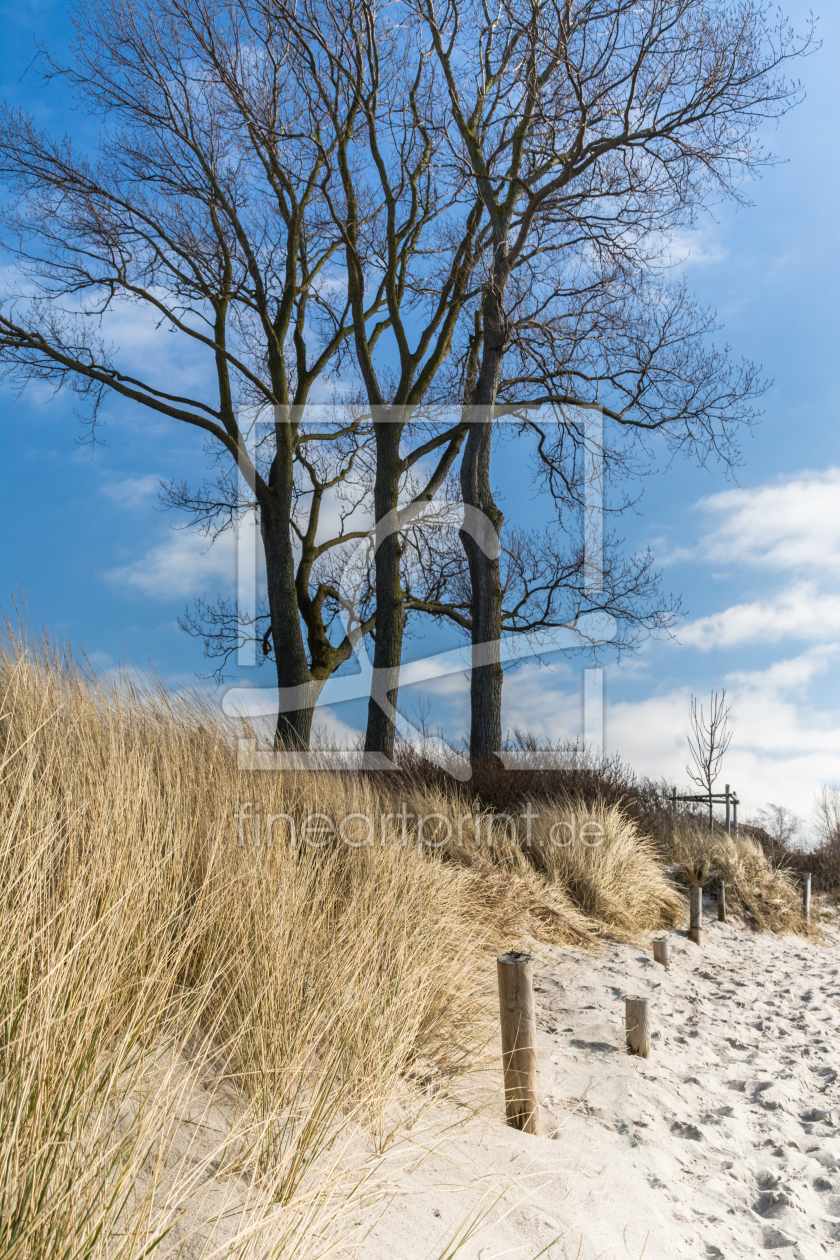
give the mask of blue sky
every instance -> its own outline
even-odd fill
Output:
[[[723,776],[737,787],[748,815],[773,800],[807,816],[818,784],[840,780],[840,439],[835,395],[840,277],[837,213],[840,155],[840,12],[833,5],[820,16],[823,50],[800,65],[808,98],[767,137],[784,162],[748,187],[752,208],[723,205],[674,243],[691,286],[702,301],[716,308],[734,350],[762,364],[775,383],[764,400],[765,417],[743,444],[743,464],[735,476],[680,460],[647,481],[639,508],[620,527],[630,547],[652,546],[668,587],[683,596],[685,615],[672,642],[649,643],[632,659],[606,669],[606,741],[640,772],[684,783],[689,697],[725,685],[731,698],[734,736]],[[204,667],[199,646],[178,628],[176,618],[192,595],[231,589],[233,548],[227,539],[212,549],[156,506],[159,477],[201,477],[204,465],[199,436],[120,404],[107,407],[106,448],[82,447],[71,400],[36,387],[20,397],[5,387],[0,392],[4,433],[1,588],[6,602],[17,589],[25,596],[31,621],[83,647],[98,667],[150,665],[173,686],[190,684]],[[26,73],[37,36],[60,48],[68,36],[63,4],[4,4],[3,94],[57,129],[88,130],[92,122],[77,114],[68,125],[62,92]],[[505,721],[553,736],[578,734],[581,722],[582,662],[556,658],[547,666],[519,666],[505,683]],[[464,729],[467,712],[467,680],[457,676],[405,696],[409,711],[427,695],[450,736]],[[136,352],[179,371],[175,347],[162,335],[132,325]],[[362,719],[362,705],[325,715],[334,731],[351,731]],[[797,3],[788,11],[801,21],[809,6]],[[413,638],[409,655],[420,655],[422,643]]]

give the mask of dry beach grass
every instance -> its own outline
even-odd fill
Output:
[[[361,1116],[379,1140],[385,1113],[405,1074],[421,1061],[427,1070],[454,1071],[475,1051],[481,1031],[482,1000],[470,962],[479,946],[482,917],[470,873],[423,861],[414,850],[333,848],[300,854],[288,845],[239,847],[232,817],[243,797],[260,798],[266,810],[296,812],[303,805],[272,775],[243,783],[228,741],[212,725],[212,714],[184,710],[162,692],[139,698],[125,684],[96,685],[63,656],[17,642],[2,662],[4,895],[0,928],[0,987],[3,1008],[0,1251],[5,1256],[137,1255],[165,1238],[212,1171],[216,1179],[250,1187],[239,1212],[243,1251],[258,1247],[261,1214],[272,1214],[272,1236],[286,1255],[306,1245],[332,1186],[323,1162],[333,1142]],[[165,1156],[192,1095],[188,1079],[227,1096],[231,1129],[206,1156],[186,1150],[175,1169]],[[215,1228],[235,1251],[230,1215]]]
[[[740,914],[754,929],[798,932],[807,930],[802,913],[802,897],[797,874],[773,863],[758,842],[748,836],[734,837],[717,828],[711,835],[706,828],[696,824],[682,827],[666,847],[667,856],[674,864],[675,874],[687,885],[713,886],[721,878],[726,884],[727,910]]]
[[[515,843],[482,806],[417,775],[394,782],[335,775],[245,773],[237,770],[233,738],[211,706],[152,687],[140,691],[124,678],[95,679],[60,650],[9,629],[0,661],[0,719],[3,899],[0,923],[0,1254],[15,1260],[155,1255],[323,1255],[333,1244],[348,1200],[363,1194],[368,1165],[359,1156],[360,1140],[373,1159],[427,1104],[428,1082],[452,1078],[482,1061],[492,1025],[493,952],[536,939],[591,949],[606,935],[634,941],[681,922],[686,902],[667,867],[704,861],[720,873],[754,922],[797,928],[791,880],[750,847],[737,850],[693,835],[665,857],[616,806],[559,797],[543,807],[530,844]],[[310,813],[374,815],[378,842],[371,845],[289,843],[287,821],[278,820],[273,843],[243,843],[234,817],[247,800],[250,818],[286,814],[300,827]],[[398,818],[403,799],[412,814],[471,814],[458,841],[420,846]],[[547,827],[584,811],[604,829],[599,845],[550,845]]]

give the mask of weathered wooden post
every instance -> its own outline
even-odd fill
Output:
[[[726,922],[725,884],[725,880],[719,880],[717,884],[717,917],[719,922]]]
[[[733,835],[736,840],[738,837],[738,797],[733,793],[732,797],[733,811]]]
[[[691,887],[690,892],[690,917],[689,938],[700,947],[702,939],[702,887]]]
[[[664,939],[655,939],[653,943],[653,951],[654,961],[659,963],[668,968],[670,961],[670,957],[669,942]]]
[[[730,809],[730,784],[725,784],[725,829],[727,835],[731,834]]]
[[[677,789],[675,785],[672,790],[672,831],[674,835],[676,835],[677,825]]]
[[[626,996],[625,1001],[625,1013],[626,1041],[628,1052],[646,1058],[650,1057],[650,1028],[649,999],[636,996]]]
[[[541,1136],[542,1130],[537,1090],[538,1059],[536,1045],[536,1026],[531,955],[523,953],[512,952],[498,956],[497,961],[506,1115],[508,1124],[520,1130]]]
[[[803,875],[803,912],[810,927],[811,907],[811,873],[806,871]]]

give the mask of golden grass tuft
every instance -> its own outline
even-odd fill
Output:
[[[576,903],[598,926],[599,933],[635,939],[641,934],[679,925],[685,915],[685,901],[666,877],[652,842],[639,834],[637,826],[619,807],[598,802],[590,807],[579,801],[556,808],[556,816],[575,826],[580,836],[582,820],[588,820],[584,839],[569,845],[551,845],[547,838],[540,850],[539,867],[554,881],[565,887]],[[555,834],[571,835],[568,829]]]
[[[804,933],[808,929],[802,911],[802,895],[794,873],[774,865],[757,841],[747,837],[734,838],[719,829],[709,832],[704,826],[680,826],[676,835],[668,839],[666,851],[677,878],[686,886],[713,886],[719,878],[726,882],[727,912],[739,913],[754,929]]]
[[[455,792],[451,798],[424,785],[402,792],[412,811],[463,817],[466,825],[441,848],[446,858],[472,870],[489,895],[494,918],[510,932],[517,931],[560,944],[591,946],[606,934],[635,940],[647,932],[677,925],[685,914],[685,901],[664,872],[657,849],[618,805],[564,798],[542,802],[529,824],[526,820],[527,801],[499,814],[486,810],[472,814],[470,802]]]
[[[404,1093],[411,1072],[450,1074],[470,1060],[485,1033],[483,970],[474,965],[489,918],[470,873],[396,846],[315,850],[289,845],[240,846],[233,815],[244,799],[295,816],[313,805],[312,785],[282,784],[275,774],[240,775],[229,736],[212,715],[164,693],[86,678],[67,656],[16,639],[0,661],[2,794],[0,948],[2,1093],[0,1104],[0,1253],[10,1257],[131,1256],[182,1245],[184,1228],[225,1237],[228,1254],[251,1254],[264,1217],[284,1255],[298,1254],[321,1230],[303,1226],[329,1197],[328,1152],[360,1121],[376,1143],[386,1141],[389,1106]],[[228,1129],[210,1151],[183,1133],[203,1097],[226,1113]],[[210,1229],[216,1190],[238,1205],[235,1230],[229,1214]],[[209,1200],[202,1220],[193,1219],[197,1194]],[[360,785],[351,802],[360,810],[371,787]]]

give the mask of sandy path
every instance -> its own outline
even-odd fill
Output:
[[[393,1172],[400,1189],[382,1205],[383,1214],[372,1230],[369,1216],[359,1221],[349,1251],[368,1260],[410,1260],[442,1256],[463,1226],[489,1207],[490,1213],[456,1254],[464,1260],[545,1255],[557,1260],[670,1260],[680,1256],[753,1260],[760,1256],[810,1260],[840,1253],[840,934],[828,929],[823,945],[713,922],[714,907],[707,903],[705,940],[700,951],[680,933],[671,934],[672,965],[667,973],[639,948],[614,943],[596,957],[541,945],[537,973],[543,1121],[548,1137],[536,1140],[501,1125],[497,1105],[432,1142],[419,1136],[392,1157],[411,1161]],[[623,995],[646,994],[653,1001],[653,1051],[648,1061],[629,1058],[623,1050]]]

